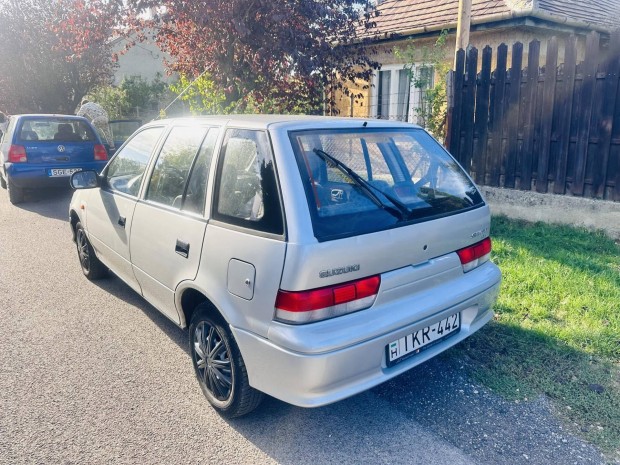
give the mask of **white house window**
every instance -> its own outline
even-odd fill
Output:
[[[373,76],[371,95],[371,104],[370,115],[376,118],[410,122],[425,126],[425,117],[428,113],[429,103],[426,91],[434,86],[434,75],[432,66],[413,65],[413,82],[408,70],[404,69],[404,65],[385,66]]]

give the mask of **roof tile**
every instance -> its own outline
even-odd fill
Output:
[[[472,19],[477,22],[485,22],[484,19],[499,14],[507,14],[533,10],[532,16],[536,16],[538,12],[558,16],[558,22],[565,22],[566,19],[581,22],[586,26],[590,24],[609,30],[620,26],[620,2],[616,0],[537,0],[537,6],[534,10],[534,0],[472,0]],[[418,29],[429,28],[437,29],[445,25],[453,25],[457,23],[458,0],[385,0],[377,6],[379,14],[375,19],[377,27],[375,31],[381,34],[400,33]]]

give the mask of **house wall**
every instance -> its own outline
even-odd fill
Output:
[[[128,42],[126,38],[121,38],[114,41],[113,51],[118,54],[118,67],[114,75],[113,85],[119,85],[124,78],[132,76],[140,76],[150,82],[159,74],[161,79],[166,82],[173,78],[167,75],[163,60],[170,59],[169,55],[165,54],[154,43],[137,43],[122,54]]]
[[[558,63],[562,63],[564,59],[564,42],[570,33],[553,29],[528,26],[517,26],[473,31],[470,36],[470,44],[479,50],[478,68],[480,71],[482,50],[487,44],[493,49],[492,70],[496,64],[496,51],[498,46],[504,43],[508,46],[508,67],[512,66],[512,45],[517,42],[522,42],[524,46],[523,63],[527,63],[528,57],[527,51],[529,42],[535,39],[541,41],[539,66],[544,66],[546,57],[547,42],[551,37],[556,36],[559,42]],[[403,65],[403,59],[398,57],[394,50],[398,49],[404,50],[408,45],[412,44],[414,52],[414,62],[422,62],[424,49],[432,47],[437,40],[437,36],[423,38],[388,42],[375,46],[376,54],[372,57],[384,66],[397,65]],[[370,117],[372,113],[370,106],[372,91],[367,83],[360,82],[355,86],[350,87],[355,94],[361,93],[363,98],[351,101],[350,97],[340,93],[336,94],[337,107],[340,116]],[[449,34],[444,48],[444,57],[447,62],[454,62],[454,49],[456,41],[455,34]],[[578,49],[577,62],[583,60],[585,52],[585,36],[581,35],[578,38]],[[446,77],[435,75],[435,82]]]

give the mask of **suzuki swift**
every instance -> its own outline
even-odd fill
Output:
[[[474,333],[490,320],[501,280],[499,269],[491,262],[490,215],[487,204],[467,174],[433,137],[417,126],[389,121],[299,116],[237,116],[163,120],[147,124],[132,135],[100,173],[86,170],[72,174],[73,197],[70,206],[70,221],[82,271],[88,279],[99,279],[111,271],[181,328],[189,328],[189,349],[199,385],[213,407],[227,417],[242,416],[257,407],[264,393],[298,406],[315,407],[338,401],[382,383],[426,361]]]

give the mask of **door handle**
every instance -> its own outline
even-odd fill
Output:
[[[126,217],[120,216],[118,220],[118,225],[122,227],[123,228],[125,228],[126,222]]]
[[[181,241],[177,239],[175,248],[175,252],[185,258],[188,258],[190,246],[190,244],[186,242]]]

